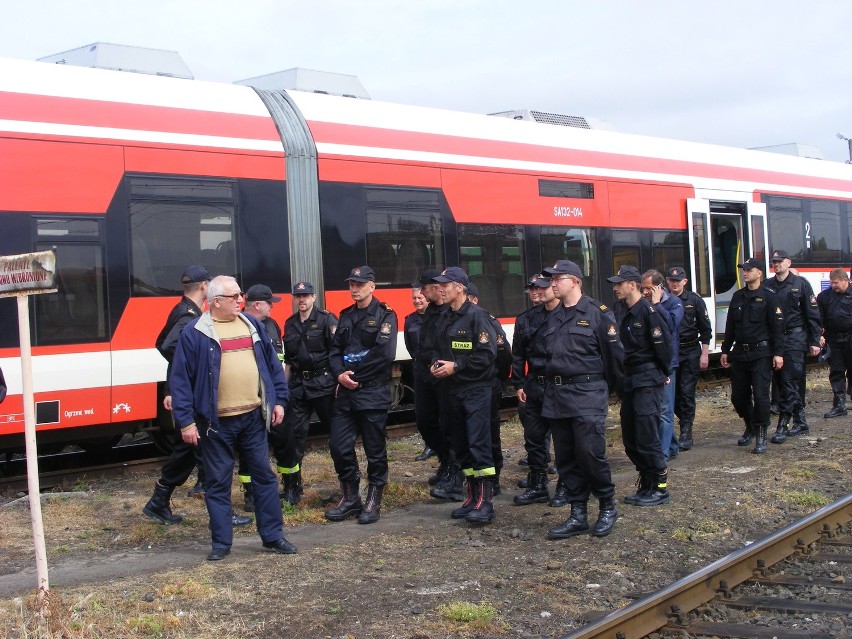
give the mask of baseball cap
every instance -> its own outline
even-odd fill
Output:
[[[420,275],[418,279],[413,283],[416,285],[424,286],[428,284],[433,283],[433,279],[441,273],[435,269],[425,269]]]
[[[679,281],[687,278],[685,270],[682,266],[675,266],[668,269],[666,273],[666,278]]]
[[[478,289],[474,283],[473,282],[469,282],[466,287],[468,296],[473,296],[478,298],[479,297],[479,293]]]
[[[789,255],[786,251],[782,250],[774,250],[770,258],[770,262],[778,261],[782,261],[785,259],[791,259]]]
[[[272,303],[276,303],[281,301],[281,298],[273,295],[271,290],[267,285],[258,284],[250,287],[246,293],[245,298],[247,302],[262,301]]]
[[[459,283],[466,287],[468,287],[470,283],[468,276],[462,268],[458,267],[448,267],[440,274],[432,278],[432,281],[441,283],[448,282],[454,282]]]
[[[742,263],[737,265],[738,268],[749,270],[756,268],[762,272],[766,271],[763,262],[754,257],[750,257]]]
[[[553,266],[542,269],[542,273],[547,275],[568,274],[580,278],[584,277],[580,268],[574,261],[564,259],[566,260],[557,260]]]
[[[526,290],[533,288],[549,288],[551,285],[551,281],[549,277],[545,277],[541,274],[537,274],[532,276],[528,279],[527,283],[524,288]]]
[[[198,283],[213,280],[206,268],[199,265],[190,265],[184,272],[181,277],[181,283],[183,284]]]
[[[619,268],[619,270],[617,274],[608,278],[607,281],[614,283],[619,283],[627,281],[641,282],[641,272],[634,266],[624,265]]]
[[[363,283],[369,281],[375,281],[375,273],[371,267],[365,265],[363,266],[353,268],[348,278],[343,281],[354,281]]]
[[[296,284],[293,288],[292,294],[297,295],[314,294],[315,292],[314,287],[310,282],[301,281]]]

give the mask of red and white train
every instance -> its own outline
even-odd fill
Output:
[[[525,307],[524,278],[564,255],[582,265],[587,293],[606,301],[612,296],[604,278],[626,263],[646,268],[685,264],[691,287],[707,300],[717,337],[724,328],[728,299],[740,284],[736,264],[749,254],[765,260],[770,248],[784,248],[818,291],[832,268],[851,263],[852,166],[739,149],[309,93],[255,90],[249,87],[5,59],[0,61],[0,256],[56,248],[59,292],[30,298],[38,441],[100,441],[157,423],[157,384],[164,379],[165,363],[154,348],[155,338],[179,291],[179,276],[188,264],[201,263],[214,273],[234,274],[243,287],[263,282],[286,299],[273,310],[280,321],[289,314],[292,282],[312,280],[325,307],[337,312],[350,302],[344,279],[353,265],[370,264],[378,274],[378,297],[392,305],[401,317],[411,311],[409,285],[424,267],[464,266],[480,290],[481,304],[507,324]],[[10,388],[0,410],[0,450],[21,444],[23,416],[15,302],[0,299],[0,362]]]

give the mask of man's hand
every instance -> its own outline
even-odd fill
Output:
[[[520,403],[526,403],[526,396],[525,392],[523,388],[516,390],[516,396],[517,396]]]
[[[702,352],[701,356],[699,361],[700,369],[705,370],[709,367],[709,352]]]
[[[729,368],[731,365],[728,360],[728,354],[724,353],[726,354],[722,354],[720,358],[720,362],[723,368]]]
[[[443,360],[437,360],[431,367],[430,371],[433,376],[438,379],[443,379],[455,374],[455,364],[453,361]]]
[[[273,411],[271,425],[275,426],[279,424],[283,421],[285,413],[283,406],[275,404]]]
[[[197,445],[199,440],[199,435],[197,427],[194,423],[192,425],[186,428],[181,430],[181,435],[182,439],[185,443],[193,445]]]
[[[168,395],[164,397],[163,401],[163,405],[165,409],[171,411],[172,409],[172,399],[171,395]]]
[[[340,385],[349,390],[354,390],[359,387],[359,383],[351,379],[351,376],[354,375],[354,371],[348,370],[341,373],[337,378]]]
[[[773,359],[773,369],[776,370],[780,370],[783,366],[783,357],[781,356],[774,356]]]
[[[810,354],[810,355],[815,357],[819,355],[821,350],[819,346],[811,346],[809,350]]]

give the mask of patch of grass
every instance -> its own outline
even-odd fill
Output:
[[[802,507],[821,507],[831,502],[830,498],[817,491],[787,491],[781,494],[781,499],[789,503]]]
[[[164,596],[179,596],[185,599],[203,599],[213,595],[217,590],[209,585],[190,578],[185,581],[167,584],[161,589]]]
[[[466,602],[452,602],[447,604],[443,604],[438,607],[439,614],[446,619],[458,623],[462,623],[477,629],[485,629],[491,627],[497,619],[497,610],[492,604],[485,602],[477,604]]]
[[[672,538],[679,541],[685,542],[690,541],[691,531],[686,527],[677,527],[672,534]]]
[[[789,468],[785,470],[784,475],[785,479],[800,481],[803,480],[811,480],[817,477],[816,472],[812,469],[801,466],[794,466],[796,467]]]
[[[180,627],[180,619],[173,615],[168,615],[164,616],[156,615],[143,614],[135,617],[131,617],[127,619],[127,625],[136,632],[144,636],[156,638],[164,637],[167,631],[174,630]]]

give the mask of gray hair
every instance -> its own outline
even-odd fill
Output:
[[[208,304],[212,306],[213,301],[215,297],[223,296],[225,288],[228,283],[236,284],[239,289],[239,285],[233,277],[225,275],[220,275],[213,278],[208,285],[207,296]]]

